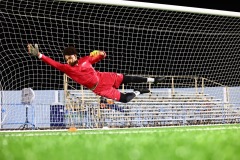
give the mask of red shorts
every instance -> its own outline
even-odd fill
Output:
[[[114,100],[119,101],[120,99],[120,94],[121,94],[119,90],[118,89],[121,84],[123,80],[123,74],[120,74],[112,72],[98,72],[99,82],[97,86],[97,87],[92,91],[98,95]]]

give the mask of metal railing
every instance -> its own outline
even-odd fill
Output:
[[[166,81],[158,85],[171,86],[169,91],[152,91],[149,95],[143,96],[145,95],[140,96],[125,104],[117,102],[111,105],[107,104],[107,108],[101,108],[99,96],[95,95],[88,90],[81,86],[81,90],[76,90],[77,87],[72,86],[68,84],[70,78],[65,75],[64,84],[66,104],[66,107],[72,110],[75,116],[75,120],[73,118],[68,121],[80,128],[83,128],[87,126],[96,127],[101,127],[105,126],[114,127],[125,127],[148,126],[175,125],[208,124],[213,123],[239,123],[240,119],[240,113],[230,109],[230,105],[228,104],[229,96],[228,87],[205,78],[193,76],[165,76]],[[225,88],[224,100],[215,98],[204,93],[205,85],[206,83],[211,84],[216,87],[216,86]],[[188,93],[180,93],[176,90],[180,87],[193,88],[194,92]],[[152,89],[150,82],[148,87]],[[80,115],[77,119],[75,115]],[[124,84],[122,89],[124,92]]]

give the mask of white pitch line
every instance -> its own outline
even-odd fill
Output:
[[[28,137],[47,136],[67,136],[86,135],[94,135],[118,134],[132,134],[147,133],[152,134],[152,133],[171,132],[184,132],[201,131],[205,131],[224,130],[239,130],[240,128],[240,127],[234,126],[230,126],[232,127],[222,127],[204,128],[187,128],[183,129],[181,128],[171,129],[169,130],[165,128],[166,129],[156,129],[146,130],[148,129],[140,130],[108,130],[104,129],[104,131],[98,130],[81,132],[80,130],[76,132],[56,132],[40,133],[42,132],[34,133],[22,133],[24,132],[19,133],[9,134],[10,133],[4,134],[0,134],[0,137]]]

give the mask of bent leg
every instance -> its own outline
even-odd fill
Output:
[[[133,91],[132,93],[124,93],[126,94],[122,93],[121,93],[119,102],[126,103],[130,101],[135,97],[136,97],[136,95]]]
[[[129,93],[125,93],[124,95],[124,93],[120,93],[120,100],[119,101],[123,103],[126,103],[132,100],[132,99],[140,94],[147,93],[151,92],[150,91],[150,90],[146,88],[144,89],[135,89],[134,92]]]
[[[101,96],[107,98],[117,101],[124,103],[126,103],[132,100],[132,99],[140,94],[147,93],[151,92],[150,91],[149,89],[138,89],[133,91],[135,92],[126,93],[122,93],[118,90],[112,87],[110,88],[109,89],[98,92],[94,91],[96,94]]]
[[[112,87],[108,88],[107,86],[106,89],[103,90],[98,88],[95,90],[93,92],[100,96],[110,99],[117,101],[121,100],[120,99],[120,93],[121,95],[120,91]]]

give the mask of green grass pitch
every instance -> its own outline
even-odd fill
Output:
[[[109,129],[87,130],[79,130],[75,132],[62,131],[46,132],[41,131],[29,132],[0,132],[0,160],[240,160],[240,127],[239,123],[234,125],[193,126],[177,127],[143,128],[127,129]]]

